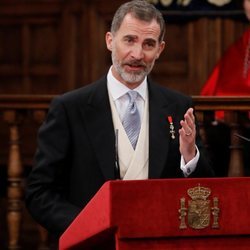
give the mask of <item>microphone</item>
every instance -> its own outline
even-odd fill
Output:
[[[236,133],[233,135],[245,141],[250,142],[250,138],[248,138],[239,134]]]
[[[115,131],[115,178],[120,180],[121,179],[120,174],[119,158],[118,153],[118,134],[119,130],[117,128]]]

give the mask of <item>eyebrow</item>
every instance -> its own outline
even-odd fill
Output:
[[[135,35],[126,35],[122,38],[126,39],[127,38],[133,38],[134,39],[138,37]]]
[[[152,38],[147,38],[143,41],[146,42],[158,43],[156,42],[158,41]],[[135,35],[126,35],[122,38],[124,39],[128,38],[132,39],[130,38],[135,39],[138,37]]]
[[[157,40],[156,40],[152,38],[148,38],[143,41],[145,42],[151,42],[155,44],[157,43]]]

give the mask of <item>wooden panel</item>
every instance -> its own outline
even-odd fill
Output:
[[[14,13],[9,13],[14,16],[13,20],[8,18],[10,17],[5,13],[0,19],[0,26],[1,40],[0,45],[1,49],[0,74],[0,93],[20,93],[24,94],[31,93],[58,93],[59,83],[60,66],[59,49],[59,35],[58,20],[57,16],[52,17],[42,16],[36,16],[36,12],[16,17]]]
[[[88,84],[106,73],[111,63],[111,58],[105,44],[105,33],[109,30],[113,14],[119,5],[126,1],[103,1],[99,0],[87,1],[75,0],[71,1],[53,0],[49,1],[45,0],[30,1],[26,0],[19,1],[15,0],[3,0],[0,4],[0,93],[45,94],[56,94]],[[227,47],[231,44],[240,36],[247,26],[243,21],[226,18],[215,18],[202,17],[186,21],[173,21],[167,22],[166,49],[157,62],[152,74],[152,78],[161,84],[192,95],[198,94],[212,69]]]
[[[207,36],[206,29],[208,22],[208,20],[204,18],[201,18],[189,24],[189,41],[190,41],[188,49],[189,61],[189,68],[190,76],[189,81],[185,84],[189,84],[188,89],[189,90],[184,93],[193,94],[199,92],[198,87],[203,83],[205,79],[204,75],[206,74],[206,69],[205,64],[207,59],[207,55],[206,44],[204,41],[206,41]]]
[[[9,92],[13,92],[20,84],[21,79],[17,76],[21,75],[21,28],[16,25],[11,25],[9,26],[5,25],[1,25],[0,28],[0,93]]]
[[[188,71],[188,28],[187,30],[188,24],[179,24],[173,23],[167,25],[166,35],[165,37],[166,47],[161,56],[157,62],[152,72],[153,79],[165,86],[172,87],[181,90],[185,91],[185,84],[183,84],[188,77],[189,72]]]
[[[53,22],[46,24],[34,24],[30,25],[29,34],[30,39],[28,43],[31,45],[27,49],[26,55],[27,57],[27,63],[26,67],[27,73],[27,78],[29,78],[29,84],[27,93],[33,93],[37,94],[42,93],[57,93],[57,90],[62,87],[59,82],[60,66],[60,50],[59,44],[60,40],[58,24]]]

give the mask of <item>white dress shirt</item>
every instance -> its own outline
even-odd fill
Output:
[[[107,77],[107,84],[108,90],[111,95],[113,99],[118,113],[121,121],[122,121],[126,110],[129,103],[129,98],[127,94],[127,92],[132,89],[130,89],[123,84],[114,77],[111,70],[112,66],[109,70]],[[139,94],[136,99],[136,104],[139,111],[140,117],[142,121],[142,119],[144,110],[144,106],[145,102],[148,97],[147,84],[147,76],[143,81],[137,88],[133,89],[133,90],[138,92]],[[196,146],[196,152],[197,152],[194,158],[187,163],[185,165],[185,161],[182,155],[181,158],[180,167],[183,172],[184,176],[187,177],[195,170],[200,154],[198,149]]]
[[[123,84],[116,79],[112,74],[111,70],[110,70],[107,77],[108,81],[108,90],[112,97],[115,103],[116,108],[122,122],[129,102],[129,97],[126,93],[131,90]],[[136,103],[140,116],[141,121],[142,119],[144,110],[144,106],[147,96],[147,80],[145,77],[144,81],[136,88],[132,90],[139,92],[137,93],[139,94],[136,99]]]

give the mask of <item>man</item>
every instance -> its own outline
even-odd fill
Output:
[[[147,77],[165,46],[163,39],[165,30],[165,24],[161,14],[154,6],[146,2],[137,0],[126,3],[119,8],[114,17],[111,29],[106,35],[107,48],[111,51],[113,64],[106,76],[94,83],[56,98],[52,103],[46,120],[39,130],[38,147],[35,159],[35,165],[29,178],[27,190],[27,207],[35,219],[51,232],[60,235],[106,181],[118,178],[125,180],[134,179],[213,176],[213,172],[203,156],[201,144],[196,132],[195,119],[190,98],[152,83]],[[130,115],[126,108],[132,107],[132,113],[130,118],[133,122],[132,127],[140,133],[129,141],[130,133],[125,131],[129,121],[125,119]],[[132,103],[131,98],[126,92],[133,90],[135,102]]]

